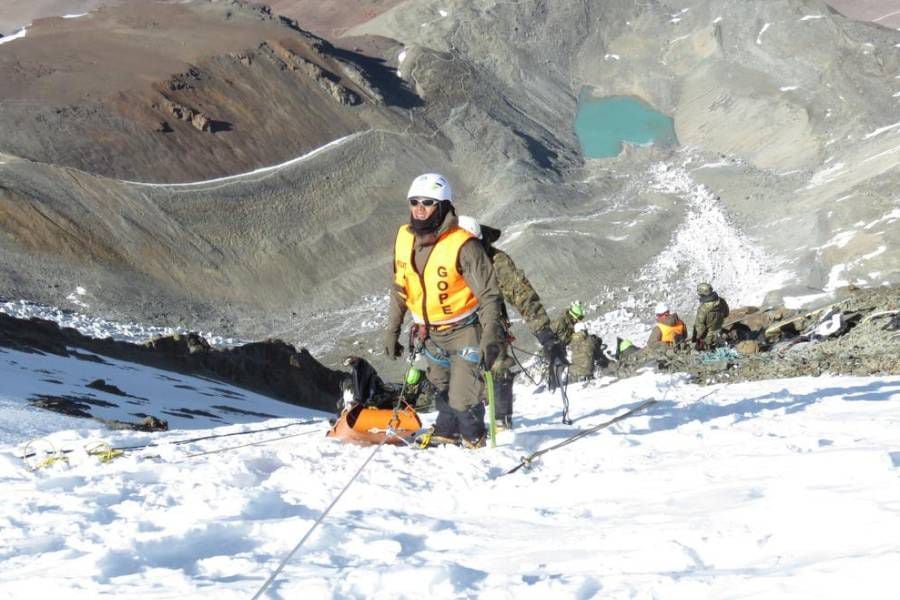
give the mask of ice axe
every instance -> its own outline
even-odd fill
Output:
[[[496,422],[495,409],[494,386],[493,378],[489,369],[484,369],[483,375],[486,386],[486,392],[488,403],[487,409],[488,411],[488,429],[491,449],[496,447]]]

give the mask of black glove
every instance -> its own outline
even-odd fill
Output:
[[[384,343],[384,352],[386,356],[392,359],[395,359],[401,356],[404,350],[403,346],[399,342],[399,334],[396,332],[390,331],[385,334]]]
[[[543,356],[547,363],[552,366],[560,363],[567,364],[565,347],[562,344],[549,329],[545,329],[538,332],[536,336],[541,344],[543,351]]]
[[[492,342],[485,345],[482,349],[482,364],[485,371],[490,370],[500,354],[500,345]]]

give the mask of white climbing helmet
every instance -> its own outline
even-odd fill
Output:
[[[474,217],[462,215],[458,217],[458,226],[463,229],[469,232],[478,239],[482,239],[482,231],[480,225]]]
[[[655,311],[655,315],[661,315],[670,312],[669,306],[664,302],[660,302],[656,304]]]
[[[414,179],[408,191],[407,198],[419,197],[432,198],[441,201],[452,201],[452,191],[449,181],[443,176],[436,173],[427,173],[419,176]]]

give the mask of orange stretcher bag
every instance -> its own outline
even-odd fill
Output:
[[[421,422],[415,410],[408,406],[396,412],[396,417],[393,409],[370,407],[359,404],[343,411],[338,419],[325,436],[334,437],[343,441],[363,445],[386,443],[399,445],[409,442],[422,427]]]

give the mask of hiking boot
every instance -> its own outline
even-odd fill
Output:
[[[445,434],[435,431],[434,427],[432,427],[415,437],[415,443],[417,447],[425,449],[432,446],[447,445],[460,445],[460,439],[459,434]]]
[[[483,435],[473,441],[471,441],[465,438],[461,437],[459,439],[459,445],[464,448],[469,449],[475,449],[482,448],[486,446],[486,435]]]
[[[497,432],[513,430],[513,426],[512,415],[502,417],[498,417],[495,422],[495,427]]]

